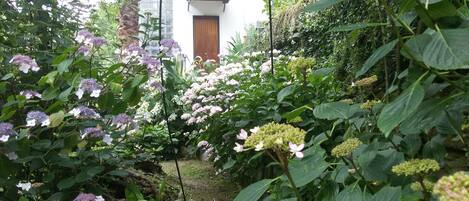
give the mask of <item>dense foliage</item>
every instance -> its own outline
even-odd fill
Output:
[[[125,151],[130,139],[134,136],[146,135],[144,131],[139,130],[139,120],[133,115],[145,89],[142,85],[154,86],[151,90],[161,90],[159,79],[161,67],[160,58],[164,58],[166,67],[172,65],[172,53],[178,48],[173,40],[162,40],[158,55],[151,55],[137,44],[131,44],[123,48],[101,51],[108,44],[107,40],[84,29],[78,29],[80,16],[73,12],[74,7],[70,4],[60,5],[55,1],[15,1],[15,5],[8,1],[3,3],[0,17],[7,20],[2,20],[1,39],[0,101],[2,108],[0,119],[0,200],[113,200],[125,198],[129,200],[163,200],[170,199],[164,183],[158,183],[132,169],[143,165],[142,171],[149,166],[139,164],[146,158],[145,162],[154,162],[152,152],[147,156],[136,157],[132,154],[127,155]]]
[[[200,146],[208,146],[214,161],[221,171],[229,172],[243,182],[250,180],[259,180],[241,191],[235,200],[364,200],[464,200],[468,189],[464,184],[467,172],[468,135],[467,56],[464,50],[468,48],[467,37],[468,6],[466,1],[422,1],[406,0],[397,2],[379,1],[344,1],[322,0],[301,8],[300,21],[309,23],[299,24],[300,30],[293,29],[293,37],[284,40],[295,43],[282,45],[283,52],[294,56],[276,55],[274,73],[271,74],[271,65],[263,52],[239,53],[243,46],[233,42],[232,54],[225,57],[225,65],[199,78],[182,96],[183,105],[188,112],[181,117],[188,124],[203,128]],[[285,131],[287,124],[306,131],[305,139],[286,137],[298,131]],[[298,49],[298,42],[304,50],[291,52]],[[270,136],[279,136],[276,140]]]

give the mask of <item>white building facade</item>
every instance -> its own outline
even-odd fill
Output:
[[[218,54],[226,54],[229,43],[239,33],[242,37],[245,33],[245,27],[267,19],[267,15],[262,12],[264,8],[264,0],[163,0],[163,28],[165,37],[171,37],[179,43],[183,54],[192,62],[195,56],[201,56],[204,60],[209,59],[218,59]],[[152,12],[154,16],[158,16],[158,6],[159,0],[141,0],[140,7],[141,12]]]

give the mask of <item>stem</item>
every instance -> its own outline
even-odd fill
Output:
[[[372,193],[374,193],[372,189],[369,185],[365,178],[358,168],[358,166],[354,163],[353,159],[353,155],[351,153],[350,159],[347,160],[351,162],[349,163],[348,163],[346,158],[342,157],[342,159],[346,164],[350,164],[354,168],[356,172],[359,176],[365,183],[365,187],[369,188]]]
[[[289,171],[288,166],[288,159],[280,153],[279,152],[275,152],[275,153],[277,157],[274,157],[274,155],[268,151],[265,152],[268,153],[268,154],[273,160],[278,162],[284,173],[286,175],[289,182],[297,198],[297,201],[303,201],[301,194],[296,185]]]
[[[419,177],[418,181],[422,188],[424,198],[422,199],[425,201],[430,201],[431,199],[431,195],[426,187],[424,183],[424,181],[423,177]]]

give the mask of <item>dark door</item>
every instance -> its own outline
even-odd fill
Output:
[[[210,59],[216,60],[218,63],[219,45],[219,16],[194,16],[193,21],[194,25],[194,57],[199,56],[205,60]]]

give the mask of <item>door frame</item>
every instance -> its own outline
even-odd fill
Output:
[[[197,18],[203,18],[216,19],[218,28],[218,34],[217,32],[218,37],[217,46],[218,50],[218,54],[222,53],[221,52],[220,43],[220,34],[221,30],[220,23],[220,16],[214,15],[193,15],[192,27],[193,33],[193,41],[192,39],[193,47],[193,58],[191,59],[193,59],[198,55],[195,55],[196,51],[195,41],[196,39],[195,34],[196,36],[195,29],[195,22]],[[220,59],[218,58],[214,60],[218,61]]]

